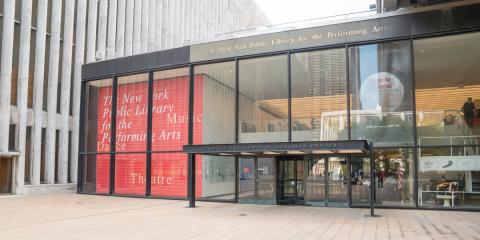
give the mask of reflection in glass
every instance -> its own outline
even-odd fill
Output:
[[[80,131],[84,131],[84,140],[82,144],[86,152],[109,152],[110,150],[111,115],[112,99],[112,79],[107,79],[101,80],[87,82],[85,86],[85,103],[83,116],[84,122],[84,128]]]
[[[257,168],[258,182],[258,197],[257,201],[261,203],[268,204],[273,204],[275,196],[275,173],[274,162],[275,162],[273,158],[258,158]]]
[[[418,204],[423,207],[468,208],[480,208],[480,172],[479,147],[449,147],[445,148],[422,148],[418,149],[418,167],[419,171],[418,176],[419,181],[418,186]]]
[[[235,161],[234,157],[206,156],[197,156],[196,160],[197,164],[201,159],[202,173],[202,188],[201,190],[202,194],[202,198],[215,199],[233,200],[235,197]]]
[[[396,149],[389,149],[375,150],[374,153],[376,173],[375,184],[375,197],[376,195],[375,203],[380,205],[399,206],[411,206],[414,204],[413,197],[414,182],[413,175],[414,170],[413,159],[413,149],[403,148]]]
[[[194,102],[196,110],[204,110],[198,115],[201,120],[202,124],[201,128],[197,128],[198,132],[194,132],[194,144],[208,144],[231,143],[235,142],[235,96],[236,92],[235,85],[235,62],[220,63],[195,66],[195,73],[196,77],[195,86],[195,95],[198,99],[199,95],[204,99],[200,102]],[[204,87],[196,86],[200,84]]]
[[[239,142],[275,142],[288,140],[288,90],[287,55],[277,55],[279,56],[264,57],[239,61]]]
[[[414,45],[416,93],[417,130],[419,145],[451,145],[478,144],[480,139],[480,120],[478,112],[480,105],[480,84],[479,80],[480,72],[478,65],[480,58],[480,33],[471,33],[458,35],[415,40]]]
[[[351,129],[352,139],[366,139],[374,142],[376,146],[381,145],[404,144],[413,144],[412,90],[411,71],[410,46],[409,41],[401,41],[349,47],[349,63],[351,103]]]
[[[306,203],[310,205],[317,206],[325,206],[326,201],[325,196],[325,158],[311,157],[307,159],[307,168],[306,191]]]
[[[133,75],[118,77],[116,116],[116,152],[139,152],[146,151],[147,129],[148,97],[148,74],[136,74],[138,75]]]
[[[351,159],[351,192],[352,204],[364,205],[369,204],[370,194],[370,185],[371,181],[370,176],[370,159],[367,157],[356,157],[352,156]]]
[[[239,158],[239,203],[275,204],[275,158]]]
[[[255,167],[255,158],[239,158],[239,203],[255,203],[256,198],[255,189],[256,174]]]
[[[82,193],[109,193],[110,173],[110,154],[89,154],[87,155],[82,155],[79,160],[81,161],[83,169],[82,180]]]
[[[345,157],[328,157],[328,182],[328,206],[344,207],[348,206],[348,191],[347,172],[348,174],[347,167],[347,162]]]
[[[335,49],[291,54],[292,88],[292,141],[313,141],[342,140],[348,138],[347,129],[347,99],[346,60],[345,48]]]

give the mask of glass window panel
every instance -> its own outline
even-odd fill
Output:
[[[172,153],[152,153],[152,179],[151,192],[152,196],[167,197],[172,197],[187,198],[188,172],[188,155],[184,154],[181,152],[176,152]],[[196,161],[196,197],[202,197],[202,161],[197,158]]]
[[[325,206],[326,202],[325,188],[325,158],[321,157],[307,157],[306,160],[307,167],[306,190],[306,202],[308,205],[319,206]]]
[[[344,140],[348,138],[347,119],[347,98],[346,59],[345,48],[335,49],[301,53],[291,54],[292,87],[292,98],[291,102],[292,114],[292,141],[313,141]]]
[[[144,195],[146,191],[146,154],[115,154],[115,194],[140,195]]]
[[[365,205],[370,204],[370,185],[371,181],[370,174],[370,159],[367,157],[358,157],[352,156],[350,164],[351,164],[351,192],[352,204]]]
[[[116,116],[116,152],[141,152],[146,151],[148,100],[148,74],[140,74],[121,77],[118,78]]]
[[[255,189],[256,181],[255,158],[239,158],[239,203],[255,203],[256,199],[256,193]]]
[[[257,174],[257,203],[268,204],[274,204],[276,195],[275,186],[275,158],[257,158],[257,169],[256,167]]]
[[[479,146],[473,147],[467,147],[418,148],[418,182],[418,203],[421,207],[444,208],[480,208],[480,169]]]
[[[110,154],[90,154],[88,155],[81,155],[80,160],[82,163],[82,172],[83,170],[82,179],[82,193],[109,193],[110,175]]]
[[[274,56],[243,60],[239,61],[239,141],[244,143],[247,142],[279,142],[288,140],[288,88],[287,55]]]
[[[381,149],[374,150],[374,154],[376,173],[375,184],[375,204],[390,206],[414,206],[414,200],[413,194],[414,190],[414,164],[413,157],[414,159],[413,148],[399,148],[395,149]]]
[[[418,144],[423,145],[478,144],[480,139],[480,120],[479,116],[480,98],[480,83],[478,78],[480,71],[478,64],[480,60],[480,33],[474,33],[415,40],[414,44],[416,95],[417,128],[418,138]],[[467,99],[471,97],[471,102]]]
[[[202,198],[210,199],[235,200],[235,157],[230,157],[204,156],[196,155],[196,164],[201,163],[202,169],[202,182],[201,193]]]
[[[184,144],[188,144],[188,114],[189,92],[189,68],[180,68],[177,69],[154,72],[153,93],[152,119],[153,123],[152,134],[152,150],[182,150]],[[201,129],[201,122],[195,122],[194,129]],[[194,100],[201,102],[203,98],[196,96]]]
[[[195,100],[199,100],[194,102],[195,108],[194,112],[199,114],[195,114],[194,122],[202,122],[194,130],[194,144],[234,143],[235,139],[235,96],[236,92],[235,87],[235,62],[220,63],[196,66],[195,71],[196,78],[195,81]]]
[[[92,81],[86,83],[85,88],[85,93],[84,97],[85,101],[84,110],[84,127],[83,129],[85,138],[83,143],[84,147],[83,149],[87,152],[109,152],[110,150],[111,115],[112,99],[112,79],[106,79],[102,80]]]
[[[374,142],[375,146],[382,145],[392,145],[413,144],[412,89],[410,47],[409,41],[400,41],[350,47],[349,50],[349,65],[351,104],[351,128],[352,140],[365,139]]]

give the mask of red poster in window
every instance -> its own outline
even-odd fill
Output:
[[[152,168],[151,185],[152,195],[171,197],[186,197],[187,185],[187,155],[181,153],[183,146],[188,143],[188,112],[189,80],[188,76],[165,79],[155,79],[153,86],[152,123],[152,151],[179,151],[175,153],[158,153],[152,154]],[[138,83],[124,84],[117,86],[117,117],[116,152],[146,152],[148,85],[147,81]],[[115,194],[134,194],[141,195],[145,194],[146,178],[146,154],[121,154],[117,153],[115,163]],[[99,91],[98,124],[98,150],[105,151],[110,143],[109,128],[110,120],[110,115],[111,102],[110,87],[104,87]],[[203,99],[203,79],[200,75],[195,78],[195,92],[194,127],[196,142],[201,142]],[[105,161],[97,158],[97,192],[103,192],[108,191],[108,175],[109,168]],[[196,161],[196,170],[197,174],[196,183],[197,187],[196,195],[201,197],[201,158]]]

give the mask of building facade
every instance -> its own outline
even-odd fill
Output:
[[[210,0],[193,1],[183,0],[77,0],[73,1],[51,0],[1,0],[0,5],[0,73],[0,181],[0,193],[24,194],[72,191],[76,190],[79,129],[81,68],[82,64],[108,59],[173,48],[183,46],[192,41],[200,41],[213,38],[219,34],[266,25],[268,21],[253,0],[230,0],[226,1]]]
[[[78,193],[184,199],[195,199],[246,203],[279,204],[288,203],[317,206],[361,207],[372,201],[379,207],[460,209],[480,210],[479,100],[480,20],[480,5],[477,0],[452,3],[327,23],[312,27],[200,43],[173,49],[84,65],[82,72],[82,98]]]

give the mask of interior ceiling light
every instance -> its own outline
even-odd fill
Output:
[[[335,151],[327,150],[313,150],[312,153],[315,154],[333,154],[334,152]]]
[[[269,151],[264,151],[266,152],[262,152],[266,155],[277,155],[281,153],[277,152]]]

